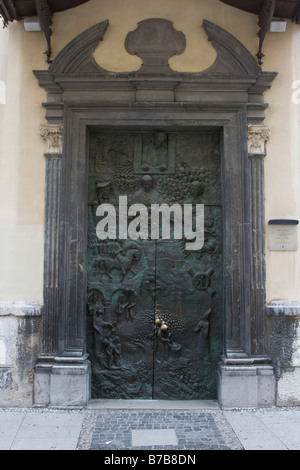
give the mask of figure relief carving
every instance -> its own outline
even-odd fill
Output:
[[[209,269],[205,272],[195,272],[193,268],[191,267],[187,271],[191,277],[194,288],[200,290],[205,291],[210,287],[211,281],[211,277],[214,272],[215,271],[211,268]]]
[[[88,214],[88,292],[97,292],[88,299],[88,349],[93,367],[93,397],[122,397],[127,398],[157,396],[164,398],[171,396],[181,398],[210,397],[215,384],[210,379],[214,365],[218,361],[221,348],[220,338],[221,280],[221,232],[222,212],[220,192],[220,140],[217,134],[155,132],[101,133],[96,131],[90,135]],[[119,196],[127,197],[127,205],[145,206],[147,211],[151,211],[151,205],[174,205],[178,206],[203,204],[205,208],[205,247],[194,252],[185,251],[185,239],[173,238],[175,211],[170,213],[170,238],[131,238],[128,230],[128,238],[104,239],[95,236],[99,221],[98,208],[102,203],[114,206],[118,225],[120,213]],[[128,218],[134,217],[128,209]],[[203,384],[198,386],[200,376]]]
[[[140,189],[134,194],[133,198],[140,203],[149,206],[155,201],[155,203],[159,203],[161,198],[160,194],[158,192],[155,187],[155,183],[154,178],[150,175],[146,175],[142,176],[140,182]]]
[[[269,127],[265,126],[255,125],[248,125],[248,152],[249,156],[265,156],[267,153],[267,143],[269,140],[271,132]]]
[[[120,250],[112,255],[110,254],[96,258],[95,264],[99,272],[102,276],[105,274],[111,279],[113,279],[112,272],[114,270],[120,273],[123,278],[130,273],[135,274],[133,269],[135,264],[140,260],[141,254],[140,249],[137,244],[131,243],[122,248],[121,246]]]
[[[211,314],[212,310],[213,309],[210,309],[204,313],[203,317],[200,318],[198,325],[194,328],[194,333],[201,332],[203,333],[203,337],[206,339],[208,338],[209,328],[209,318]]]
[[[198,350],[199,354],[204,356],[208,354],[209,350],[209,338],[210,326],[210,322],[209,320],[212,313],[212,308],[211,308],[205,312],[200,318],[198,323],[194,329],[194,333],[200,334],[199,335],[199,346]]]
[[[97,182],[96,185],[96,193],[97,191],[96,199],[91,204],[97,206],[103,203],[107,203],[110,202],[110,198],[111,186],[110,182]]]
[[[126,321],[133,321],[135,313],[135,308],[137,305],[136,293],[135,293],[134,289],[125,287],[121,293],[118,302],[118,313],[123,316]]]
[[[40,134],[45,141],[47,146],[45,154],[61,154],[63,145],[63,126],[54,124],[49,124],[45,125],[40,125]]]
[[[100,365],[103,367],[108,369],[112,367],[119,367],[120,363],[121,348],[119,338],[116,334],[114,326],[111,322],[104,320],[105,313],[107,306],[103,296],[100,291],[96,290],[90,293],[88,301],[88,312],[92,319],[95,341],[95,353]]]
[[[175,173],[176,143],[176,136],[171,133],[157,132],[156,133],[140,134],[135,136],[134,163],[134,170],[136,174],[143,174],[147,173],[152,174],[160,174]]]

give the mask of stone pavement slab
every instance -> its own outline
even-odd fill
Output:
[[[31,409],[30,411],[2,411],[0,414],[0,450],[72,450],[76,449],[84,418],[84,414],[70,411],[41,411]]]
[[[287,449],[292,450],[300,450],[300,410],[287,410],[281,409],[280,412],[274,413],[267,413],[259,412],[258,416],[268,429],[279,438],[281,442],[285,445]]]
[[[12,411],[11,412],[7,411],[2,411],[4,412],[0,412],[0,450],[9,450],[11,447],[24,419],[26,415],[26,412]]]
[[[246,413],[226,413],[226,416],[231,426],[234,430],[245,450],[286,450],[286,448],[278,438],[266,428],[264,424],[257,416]]]
[[[178,439],[174,429],[150,429],[148,430],[139,429],[131,431],[132,435],[132,447],[151,446],[178,446]]]
[[[223,412],[225,416],[245,450],[300,450],[300,410],[291,408],[269,408],[256,410],[237,410]]]

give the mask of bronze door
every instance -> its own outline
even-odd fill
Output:
[[[89,161],[88,277],[87,331],[88,351],[92,365],[92,398],[153,399],[203,399],[216,398],[216,382],[217,366],[222,350],[222,223],[220,135],[216,133],[168,133],[160,132],[138,133],[108,133],[92,132],[90,136]],[[174,236],[175,225],[170,216],[170,235],[162,238],[162,221],[159,227],[159,236],[153,237],[151,211],[152,204],[178,205],[184,214],[186,205],[204,205],[204,246],[197,250],[187,249],[187,240],[183,233],[182,239]],[[120,197],[126,196],[127,230],[132,222],[134,230],[124,232]],[[140,212],[129,211],[134,204],[139,204]],[[150,215],[147,220],[140,217],[142,213]],[[115,208],[107,218],[110,206]],[[109,238],[102,234],[106,231],[110,233]],[[196,224],[194,212],[192,222]],[[103,208],[100,217],[99,206]]]

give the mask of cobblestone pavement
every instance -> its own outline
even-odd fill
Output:
[[[241,446],[224,416],[219,411],[171,410],[103,410],[101,411],[92,411],[87,413],[77,448],[79,450],[198,450],[240,450]]]

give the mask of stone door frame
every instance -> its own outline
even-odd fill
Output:
[[[62,50],[47,71],[34,71],[39,83],[48,93],[48,100],[45,104],[47,124],[41,126],[41,133],[47,142],[46,163],[45,265],[43,318],[44,328],[42,352],[35,369],[35,404],[62,406],[86,405],[90,398],[90,365],[86,352],[85,323],[86,316],[87,170],[88,133],[91,128],[106,130],[157,130],[183,132],[190,131],[219,130],[222,134],[223,264],[224,353],[219,365],[219,401],[221,406],[252,406],[274,404],[274,373],[267,355],[265,340],[266,319],[265,286],[264,155],[269,133],[264,124],[266,104],[263,99],[263,92],[270,87],[276,73],[263,72],[249,52],[240,42],[224,30],[205,20],[203,26],[218,55],[213,67],[199,74],[173,72],[168,66],[168,57],[183,52],[185,45],[184,35],[174,29],[170,21],[152,18],[139,23],[137,30],[128,34],[125,45],[129,53],[135,53],[144,59],[140,71],[132,73],[110,73],[100,68],[94,60],[93,53],[109,25],[108,21],[101,22],[80,35]],[[158,44],[151,44],[152,50],[144,50],[150,27],[156,27],[166,40]]]

